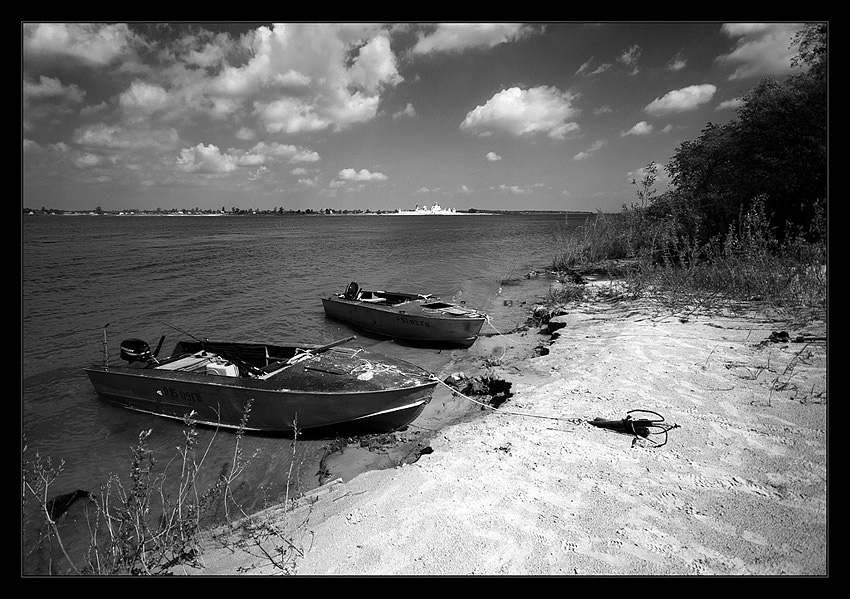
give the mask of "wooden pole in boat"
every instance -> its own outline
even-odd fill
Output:
[[[331,348],[348,342],[349,341],[356,339],[356,336],[350,336],[350,337],[332,342],[315,348],[305,350],[300,353],[298,353],[287,361],[287,365],[293,365],[325,351]]]
[[[312,353],[320,353],[329,349],[336,346],[343,344],[356,339],[356,336],[351,336],[344,339],[337,340],[313,349],[309,350]]]

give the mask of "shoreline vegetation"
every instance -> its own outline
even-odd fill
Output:
[[[595,214],[553,245],[553,260],[546,272],[504,278],[501,299],[527,314],[524,326],[480,339],[441,376],[441,406],[465,406],[428,432],[410,430],[376,438],[341,440],[328,447],[322,487],[255,514],[244,514],[229,493],[246,464],[236,434],[233,465],[212,490],[193,485],[204,456],[187,422],[186,444],[165,468],[153,463],[143,432],[133,453],[132,481],[110,480],[96,493],[54,498],[51,491],[63,468],[46,457],[24,455],[22,502],[42,515],[38,544],[56,574],[315,575],[828,575],[828,327],[826,25],[814,24],[800,32],[797,64],[807,69],[784,84],[762,81],[746,98],[735,121],[723,126],[708,125],[698,140],[683,143],[666,167],[674,189],[657,193],[658,166],[651,162],[634,183],[637,201],[616,214]],[[83,509],[93,532],[89,548],[64,547],[59,529],[63,513]],[[227,523],[206,527],[203,515],[212,504],[224,504]],[[166,475],[178,479],[176,495],[163,492]]]

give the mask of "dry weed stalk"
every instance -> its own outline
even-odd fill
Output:
[[[226,521],[232,520],[231,508],[235,507],[240,517],[247,518],[247,513],[233,495],[233,484],[244,472],[249,462],[258,456],[258,451],[246,459],[242,453],[241,444],[251,407],[249,403],[236,433],[232,465],[207,491],[199,492],[198,478],[217,435],[217,428],[203,452],[198,452],[198,435],[192,413],[185,418],[184,442],[161,469],[148,442],[153,430],[142,431],[132,451],[133,458],[127,486],[116,473],[111,474],[97,496],[89,500],[95,511],[87,521],[89,536],[88,547],[66,548],[57,522],[60,517],[52,513],[51,489],[64,469],[64,462],[57,467],[37,453],[34,459],[24,463],[22,482],[22,504],[34,503],[44,522],[28,554],[46,551],[49,574],[106,575],[126,574],[141,575],[167,575],[182,565],[201,568],[201,536],[204,519],[218,500],[223,502]],[[294,543],[283,537],[283,531],[253,526],[245,519],[243,531],[248,540],[256,539],[253,546],[262,546],[261,541],[273,533],[287,549],[277,554],[290,556],[285,563],[273,553],[262,554],[276,566],[288,571],[302,552]],[[179,468],[176,481],[168,476]],[[288,479],[286,505],[290,491]]]

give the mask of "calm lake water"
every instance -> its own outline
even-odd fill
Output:
[[[556,239],[571,227],[564,215],[553,214],[447,216],[377,216],[373,215],[200,217],[128,216],[26,216],[22,224],[22,441],[25,461],[39,455],[65,466],[50,495],[81,489],[97,492],[113,472],[128,482],[133,448],[141,431],[153,429],[148,443],[164,460],[172,458],[185,433],[182,424],[113,407],[98,398],[82,368],[102,360],[103,329],[106,324],[110,359],[117,360],[120,340],[137,336],[154,347],[162,334],[167,336],[162,350],[167,353],[183,335],[167,325],[173,325],[196,337],[252,341],[325,343],[357,334],[356,345],[403,358],[436,372],[450,359],[446,352],[413,348],[366,336],[325,317],[320,298],[343,290],[351,280],[364,287],[432,294],[489,311],[498,300],[500,279],[547,267],[554,256]],[[325,443],[318,441],[297,442],[281,438],[245,437],[240,446],[245,456],[260,452],[240,479],[239,498],[250,511],[282,498],[288,482],[305,489],[317,486],[317,460]],[[204,462],[211,483],[233,461],[234,434],[200,430],[200,446],[205,447],[216,437]],[[42,566],[34,556],[27,570],[36,571]]]

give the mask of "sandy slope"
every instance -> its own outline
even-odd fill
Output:
[[[497,411],[491,410],[447,427],[429,440],[431,450],[414,463],[361,474],[351,479],[332,472],[333,479],[294,510],[272,508],[253,519],[264,526],[246,539],[238,528],[212,542],[204,553],[204,568],[181,573],[211,575],[296,573],[306,575],[828,575],[827,386],[825,341],[771,343],[771,332],[826,336],[823,322],[799,329],[755,315],[673,317],[659,314],[652,306],[594,301],[557,318],[565,324],[554,340],[535,331],[479,339],[474,347],[479,355],[499,355],[500,361],[490,372],[511,382],[514,396]],[[653,447],[647,440],[590,426],[593,418],[621,419],[634,409],[653,410],[675,425],[663,447]],[[549,348],[549,354],[533,357],[541,343]],[[259,530],[272,531],[258,547]],[[648,438],[663,443],[663,435]]]

